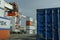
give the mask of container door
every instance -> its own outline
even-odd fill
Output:
[[[46,35],[47,39],[45,40],[52,40],[52,9],[47,9],[46,12],[46,19],[45,17],[46,23]]]
[[[43,9],[39,10],[37,10],[37,20],[38,32],[38,40],[45,40],[45,10]]]
[[[54,40],[59,40],[58,35],[58,8],[54,8],[53,11],[53,30]]]
[[[59,40],[60,40],[60,7],[58,10],[58,30]]]

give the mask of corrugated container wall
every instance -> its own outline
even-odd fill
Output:
[[[45,9],[37,9],[37,23],[38,31],[37,29],[38,33],[38,40],[60,40],[60,29],[59,31],[60,27],[60,8],[49,8]]]

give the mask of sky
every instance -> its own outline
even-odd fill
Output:
[[[31,18],[36,19],[37,10],[36,12],[37,9],[47,8],[60,7],[60,0],[7,0],[5,1],[12,2],[17,2],[19,6],[19,10],[23,15],[33,17]]]
[[[7,0],[5,1],[12,2],[17,2],[18,3],[20,12],[22,12],[23,15],[32,17],[32,18],[36,19],[36,13],[37,15],[36,9],[46,8],[55,7],[60,7],[60,0]]]

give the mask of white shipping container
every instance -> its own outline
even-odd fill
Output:
[[[30,29],[36,29],[36,27],[34,26],[28,26],[25,28]]]
[[[12,17],[11,19],[11,23],[12,31],[15,31],[15,17]]]
[[[2,9],[0,9],[0,17],[4,17],[4,15],[5,11]]]
[[[10,9],[13,9],[13,6],[6,2],[5,1],[5,5],[4,6]]]
[[[26,21],[32,21],[33,23],[33,18],[29,17],[28,18],[27,16]]]
[[[35,31],[36,30],[27,30],[27,34],[36,34]]]
[[[0,17],[0,29],[4,28],[5,29],[10,29],[10,20],[4,17]]]
[[[0,0],[0,8],[4,8],[5,2],[4,0]]]

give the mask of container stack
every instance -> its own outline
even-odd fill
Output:
[[[35,30],[34,29],[33,23],[33,19],[29,17],[27,17],[26,22],[26,28],[27,34],[33,34]]]
[[[9,19],[5,17],[4,16],[5,12],[4,8],[5,10],[5,1],[4,0],[0,0],[0,40],[3,39],[11,38],[10,37],[10,19]]]
[[[9,19],[4,17],[0,17],[0,39],[5,39],[10,38],[10,20]]]
[[[4,11],[5,13],[4,9],[4,5],[5,1],[4,0],[0,0],[0,17],[4,17]]]

